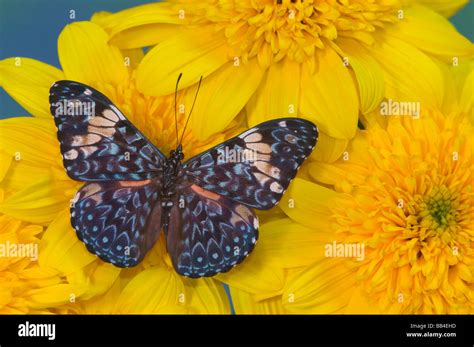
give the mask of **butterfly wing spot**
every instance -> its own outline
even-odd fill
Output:
[[[258,230],[259,226],[259,221],[257,217],[254,217],[253,223],[254,229]]]
[[[88,132],[90,133],[99,135],[103,137],[110,138],[115,134],[115,128],[111,127],[98,127],[89,125],[87,129]]]
[[[272,149],[270,145],[262,142],[259,142],[255,143],[246,143],[248,144],[246,146],[250,149],[258,152],[261,153],[267,154],[272,153]]]
[[[255,132],[256,133],[252,133],[244,138],[244,141],[247,143],[257,142],[261,141],[263,137],[261,133]]]
[[[254,165],[256,166],[259,171],[268,176],[278,179],[280,178],[280,169],[267,162],[261,161],[256,161]]]
[[[101,127],[114,127],[116,123],[116,122],[113,121],[101,116],[90,117],[89,124],[90,126]]]
[[[109,120],[113,122],[114,124],[120,120],[119,116],[110,109],[104,109],[102,113],[103,117],[104,117]]]
[[[283,188],[279,183],[275,181],[270,184],[270,190],[273,192],[278,193],[282,193],[284,189]]]
[[[72,137],[71,145],[76,147],[79,146],[89,145],[94,144],[100,141],[101,140],[101,136],[94,134],[90,133],[92,134],[80,135],[76,135]]]
[[[71,149],[63,154],[63,157],[68,160],[73,160],[77,158],[79,154],[77,150],[73,149]]]
[[[101,188],[100,184],[95,183],[91,183],[91,184],[86,185],[77,192],[74,199],[74,202],[76,202],[80,199],[84,199],[90,196],[95,194],[101,190]]]
[[[292,144],[295,144],[297,142],[298,138],[290,134],[286,134],[288,135],[285,135],[285,140]]]

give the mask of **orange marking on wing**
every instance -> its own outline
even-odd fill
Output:
[[[149,178],[148,180],[136,181],[120,181],[119,184],[120,186],[125,187],[137,187],[146,185],[150,183],[151,181]]]
[[[220,196],[219,195],[212,192],[204,189],[194,184],[192,184],[190,188],[196,192],[198,194],[213,200],[219,200]]]

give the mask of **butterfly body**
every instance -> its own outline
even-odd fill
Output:
[[[58,81],[50,89],[51,112],[54,117],[66,172],[72,179],[87,182],[75,195],[71,209],[71,222],[80,240],[84,242],[88,250],[104,260],[120,267],[130,267],[139,264],[164,229],[167,249],[175,269],[179,274],[194,278],[209,276],[228,271],[242,261],[253,251],[258,238],[258,219],[252,208],[263,210],[270,209],[278,203],[297,171],[316,144],[318,132],[315,125],[305,120],[294,118],[277,119],[263,123],[245,132],[185,161],[181,144],[167,157],[157,148],[101,93],[86,85],[71,81]],[[65,112],[65,105],[84,103],[84,107],[76,112]]]
[[[177,180],[180,170],[182,164],[181,162],[184,157],[182,151],[182,147],[180,144],[175,151],[171,151],[170,156],[163,161],[163,186],[160,194],[162,201],[162,205],[164,208],[173,207],[173,198],[176,193],[176,186]]]

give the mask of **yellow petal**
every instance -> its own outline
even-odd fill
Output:
[[[384,42],[377,48],[372,50],[373,55],[383,69],[386,86],[385,96],[396,101],[413,102],[420,102],[422,110],[425,107],[438,107],[443,103],[444,87],[443,77],[440,70],[434,62],[427,56],[415,47],[400,40],[394,37],[392,37]]]
[[[179,8],[174,8],[168,3],[162,2],[133,7],[113,14],[110,14],[102,12],[94,14],[91,20],[100,25],[108,32],[111,38],[111,43],[123,49],[142,47],[154,45],[171,35],[175,35],[180,28],[179,24],[184,24],[189,23],[184,12],[184,19],[180,15]]]
[[[344,169],[337,166],[325,163],[314,162],[308,165],[308,170],[312,179],[325,185],[331,185],[331,186],[335,185],[339,182],[346,179],[348,172]]]
[[[50,176],[45,176],[44,178],[40,178],[38,182],[28,186],[23,189],[16,192],[5,199],[0,205],[0,212],[14,217],[20,220],[28,221],[33,223],[46,224],[52,221],[60,211],[64,209],[64,206],[68,206],[71,196],[66,193],[72,185],[67,181],[58,181]]]
[[[190,123],[193,135],[201,139],[206,139],[210,136],[223,131],[237,115],[244,106],[257,87],[261,79],[263,73],[255,59],[244,65],[236,66],[231,62],[226,64],[206,78],[202,83],[192,115],[190,119]],[[186,90],[185,105],[186,110],[185,115],[188,115],[197,90],[197,83]]]
[[[249,126],[253,126],[270,119],[285,117],[293,117],[298,116],[299,102],[299,98],[300,66],[302,65],[290,59],[283,59],[282,61],[272,64],[269,68],[259,87],[246,106],[247,115]]]
[[[81,299],[87,299],[102,294],[110,288],[114,283],[118,277],[121,272],[121,268],[119,268],[111,264],[98,260],[85,267],[84,276],[85,281],[78,281],[77,284],[87,284],[88,290],[82,295]],[[69,283],[76,283],[72,281],[70,276],[68,276]],[[75,272],[78,273],[83,273],[81,272]]]
[[[346,314],[376,314],[387,313],[385,312],[380,312],[377,305],[370,301],[367,295],[359,285],[353,292],[348,304],[344,312]]]
[[[105,293],[86,300],[81,300],[75,304],[76,308],[78,305],[78,313],[93,314],[111,314],[116,313],[116,309],[117,301],[120,295],[123,283],[119,277]]]
[[[337,160],[344,152],[347,147],[348,140],[344,139],[340,139],[329,136],[322,132],[320,132],[318,136],[318,140],[317,144],[310,157],[311,161],[312,160],[323,162],[331,163]]]
[[[180,73],[183,73],[180,83],[180,88],[189,86],[197,82],[201,76],[206,77],[215,71],[229,60],[225,41],[223,37],[214,33],[211,28],[203,27],[198,28],[194,28],[173,36],[156,46],[147,53],[141,63],[137,71],[137,85],[143,93],[156,96],[169,94],[174,92],[177,79]],[[207,81],[204,79],[203,84]]]
[[[144,54],[142,50],[138,48],[139,49],[130,49],[122,50],[122,54],[124,58],[125,64],[128,68],[132,69],[136,69],[143,58]]]
[[[6,152],[2,150],[0,150],[0,182],[4,181],[5,176],[7,173],[13,160],[14,156],[10,155]],[[1,134],[1,129],[0,131],[0,136]],[[1,203],[1,198],[0,201]]]
[[[52,119],[25,117],[16,117],[0,121],[0,147],[5,150],[3,153],[11,158],[11,164],[2,182],[2,186],[7,190],[13,192],[25,189],[29,186],[49,177],[62,181],[71,183],[71,188],[75,187],[75,183],[67,177],[63,167],[59,148],[59,144],[56,137],[56,130]],[[34,142],[34,146],[30,145]]]
[[[285,194],[282,200],[284,199],[279,206],[287,215],[297,222],[312,228],[314,228],[319,219],[324,219],[328,214],[328,206],[332,200],[339,194],[332,190],[300,178],[295,178]],[[286,204],[285,201],[289,201],[291,198],[292,204]],[[316,230],[316,232],[324,232],[324,230]]]
[[[87,288],[85,285],[80,286],[73,284],[57,284],[57,285],[45,287],[44,288],[34,289],[25,294],[25,297],[28,302],[30,307],[35,308],[48,308],[61,305],[70,302],[72,295],[77,298],[81,296],[85,292]]]
[[[343,265],[340,260],[332,258],[323,258],[292,278],[286,286],[282,295],[284,308],[295,313],[322,313],[326,314],[335,313],[341,313],[348,304],[354,289],[355,281],[355,275]]]
[[[468,0],[417,0],[417,2],[431,8],[437,12],[441,14],[446,17],[449,17],[453,15],[465,5],[468,3]]]
[[[6,119],[0,121],[0,140],[1,148],[13,157],[17,161],[21,163],[36,164],[46,166],[53,166],[60,157],[59,144],[55,138],[55,128],[51,115],[49,119],[37,119],[29,117],[18,117]],[[36,145],[32,146],[33,142]],[[54,154],[57,154],[56,158]]]
[[[243,290],[232,287],[230,289],[234,309],[236,314],[284,314],[288,312],[283,308],[281,296],[278,296],[263,300],[259,301],[256,300],[254,295]]]
[[[218,274],[215,278],[231,286],[247,291],[251,293],[258,294],[263,297],[270,297],[280,293],[284,284],[284,272],[282,268],[272,263],[269,264],[266,257],[258,251],[260,245],[257,243],[255,250],[241,263],[227,273]]]
[[[33,116],[51,118],[49,107],[49,89],[52,84],[59,80],[64,79],[64,75],[61,71],[54,67],[36,60],[28,58],[19,57],[15,58],[10,58],[0,61],[0,86],[14,99]]]
[[[453,57],[470,57],[474,56],[474,45],[466,38],[457,32],[456,28],[443,16],[423,6],[413,5],[406,9],[404,19],[398,21],[397,25],[389,28],[387,34],[392,35],[414,46],[423,51],[442,57],[443,60],[450,64],[453,62]]]
[[[470,116],[470,119],[473,125],[474,123],[474,67],[468,74],[464,83],[460,97],[460,104],[461,110],[465,113]]]
[[[318,69],[313,75],[308,64],[303,64],[301,75],[301,103],[300,107],[301,115],[312,121],[319,127],[320,131],[330,136],[340,139],[349,139],[354,136],[357,126],[358,113],[359,103],[356,88],[347,67],[345,67],[339,56],[331,49],[326,49],[318,53]]]
[[[109,42],[114,45],[122,49],[129,49],[152,46],[164,41],[174,35],[176,35],[185,30],[183,26],[172,24],[150,24],[148,25],[144,25],[128,29],[113,36]]]
[[[181,279],[170,270],[159,267],[147,269],[141,272],[132,279],[123,290],[118,299],[115,310],[119,313],[156,313],[168,307],[180,306],[184,306],[185,301],[185,289]],[[180,303],[181,298],[184,298],[183,304]]]
[[[378,107],[384,96],[385,86],[383,73],[379,65],[365,48],[356,41],[348,38],[342,38],[338,40],[338,46],[342,49],[344,56],[348,58],[348,63],[355,75],[358,87],[361,112],[366,113],[373,111],[377,107]]]
[[[39,250],[39,264],[43,267],[49,267],[54,269],[61,273],[66,274],[81,270],[88,264],[94,261],[96,257],[87,251],[86,247],[78,238],[75,231],[71,225],[69,207],[60,213],[47,229],[40,243]]]
[[[108,35],[101,27],[96,24],[89,22],[76,22],[66,26],[58,37],[58,53],[60,62],[67,79],[78,81],[88,84],[92,84],[96,81],[113,84],[120,84],[128,79],[128,71],[120,51],[118,48],[108,44]]]
[[[230,305],[223,284],[211,278],[202,278],[198,279],[185,279],[184,282],[187,294],[190,298],[189,304],[193,312],[205,314],[230,314]]]
[[[260,232],[260,238],[258,244],[258,251],[260,255],[266,259],[268,263],[272,263],[279,267],[284,268],[299,267],[308,265],[313,262],[319,257],[318,252],[327,241],[326,229],[318,229],[313,220],[318,218],[316,214],[312,214],[309,208],[305,208],[302,202],[298,200],[293,210],[299,210],[298,217],[303,216],[306,225],[311,226],[309,228],[294,222],[290,218],[285,218],[277,220],[261,225]]]

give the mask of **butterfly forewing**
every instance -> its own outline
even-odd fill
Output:
[[[128,267],[136,265],[141,261],[147,252],[154,244],[159,235],[161,227],[162,209],[159,196],[160,184],[155,180],[146,180],[142,181],[119,181],[93,182],[85,185],[76,193],[71,210],[71,222],[80,240],[84,242],[89,251],[95,254],[105,261],[120,267]]]
[[[112,103],[109,99],[95,89],[77,82],[69,81],[58,81],[50,88],[50,106],[58,131],[58,138],[60,142],[64,165],[69,176],[73,179],[84,181],[131,180],[140,180],[147,179],[158,176],[162,169],[162,162],[165,158],[163,154],[146,139],[124,116]]]
[[[194,278],[212,276],[218,273],[226,272],[239,263],[253,250],[258,237],[258,220],[251,209],[227,198],[204,189],[194,184],[180,187],[180,192],[176,197],[170,215],[169,224],[167,228],[167,248],[176,271],[182,275]]]
[[[317,141],[318,133],[316,126],[309,121],[293,118],[271,120],[261,124],[203,153],[192,158],[183,165],[183,180],[189,181],[215,193],[257,209],[268,209],[272,207],[278,202],[304,160],[312,151]]]

